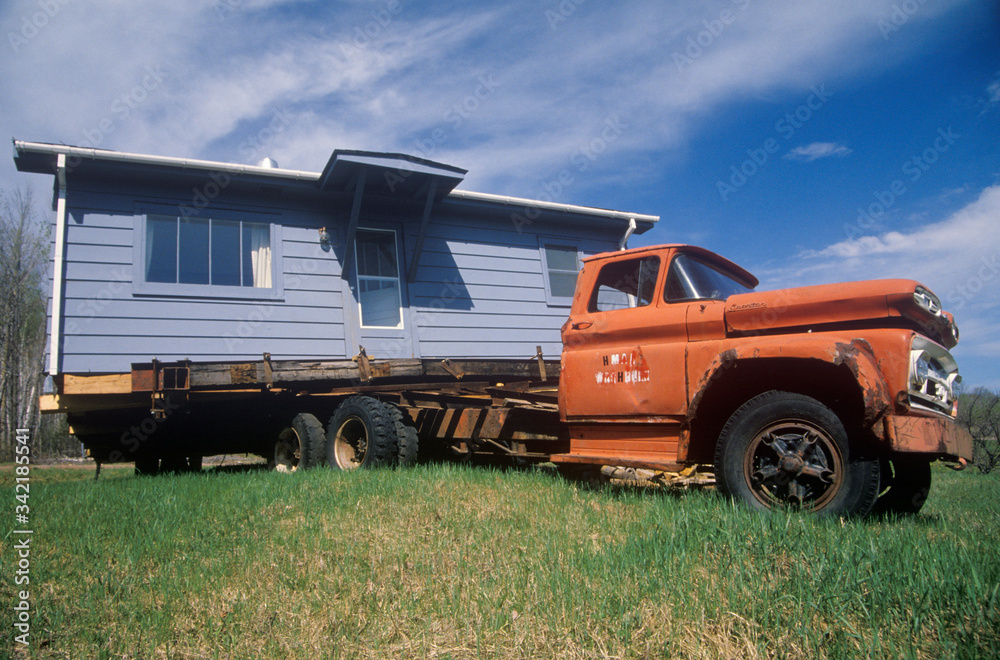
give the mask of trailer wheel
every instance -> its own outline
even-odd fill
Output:
[[[323,464],[325,457],[325,435],[322,425],[314,415],[307,413],[300,413],[293,418],[291,426],[283,429],[275,442],[272,457],[269,463],[271,469],[281,472],[293,472],[299,469],[306,469]]]
[[[326,463],[332,468],[343,470],[391,465],[397,462],[399,451],[396,423],[393,411],[400,412],[393,407],[367,396],[354,396],[341,403],[330,420],[326,438]]]
[[[414,464],[418,461],[419,445],[419,439],[417,430],[409,416],[396,406],[389,404],[383,404],[388,410],[393,421],[398,447],[398,465],[406,467]]]
[[[931,485],[931,475],[930,460],[920,457],[901,457],[897,456],[891,459],[884,459],[881,468],[883,487],[887,486],[876,502],[873,512],[880,515],[894,514],[911,515],[918,513],[927,499]]]
[[[717,487],[723,493],[760,511],[789,505],[819,515],[865,515],[871,511],[879,493],[880,475],[878,459],[852,455],[843,423],[829,408],[811,397],[787,392],[769,391],[750,400],[737,410],[727,422],[719,438],[715,459]]]

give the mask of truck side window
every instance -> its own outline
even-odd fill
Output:
[[[589,312],[604,312],[649,305],[655,298],[655,289],[660,266],[660,257],[650,256],[645,258],[627,260],[609,263],[603,266],[598,276],[588,308]]]

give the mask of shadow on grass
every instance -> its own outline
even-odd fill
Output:
[[[232,474],[255,473],[271,471],[266,463],[246,463],[244,464],[234,464],[213,466],[202,471],[203,474]]]

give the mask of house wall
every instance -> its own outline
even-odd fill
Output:
[[[540,221],[518,231],[508,212],[488,222],[470,222],[466,215],[445,211],[435,217],[429,228],[420,267],[410,289],[411,303],[418,319],[417,334],[421,357],[494,357],[527,358],[534,356],[538,345],[548,357],[557,357],[561,352],[560,329],[568,315],[569,305],[553,305],[546,302],[545,273],[539,237],[548,237],[557,243],[578,248],[581,257],[616,248],[621,233],[616,228],[600,229]]]
[[[444,200],[433,213],[415,281],[405,285],[404,328],[399,332],[366,333],[357,327],[357,302],[341,274],[349,200],[322,203],[287,197],[272,199],[229,190],[212,199],[211,208],[267,216],[280,228],[280,294],[275,300],[144,294],[135,286],[137,245],[141,240],[141,211],[159,206],[175,208],[190,198],[191,191],[152,183],[140,185],[71,179],[68,191],[63,346],[60,372],[127,372],[133,362],[182,360],[219,361],[259,359],[266,351],[275,359],[336,359],[354,356],[359,342],[373,357],[531,357],[539,344],[548,357],[560,354],[559,331],[569,307],[547,304],[539,235],[564,238],[558,242],[576,246],[584,255],[614,248],[621,233],[617,226],[581,228],[579,224],[540,221],[518,231],[506,209],[478,210]],[[412,212],[380,211],[367,201],[362,207],[360,226],[397,228],[402,239],[401,272],[404,278],[416,241],[422,204],[414,203]],[[320,246],[317,229],[326,225],[334,236],[332,248]]]

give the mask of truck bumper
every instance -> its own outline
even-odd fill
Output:
[[[893,452],[933,454],[941,458],[965,459],[969,461],[973,460],[973,438],[968,432],[947,418],[893,415],[886,419],[886,428]]]

